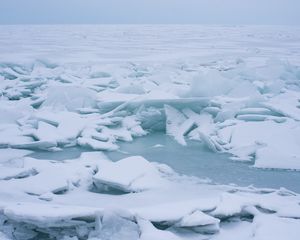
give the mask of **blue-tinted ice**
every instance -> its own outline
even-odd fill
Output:
[[[296,171],[281,170],[275,169],[260,169],[252,167],[253,163],[240,162],[231,160],[229,154],[214,153],[210,151],[198,142],[191,141],[186,147],[179,144],[170,137],[161,133],[155,133],[147,136],[135,139],[132,143],[121,143],[121,151],[128,152],[128,154],[117,152],[108,152],[109,157],[115,160],[117,160],[129,155],[141,155],[150,161],[152,161],[164,163],[170,166],[177,172],[187,175],[196,176],[202,178],[208,178],[217,183],[224,184],[228,184],[233,183],[242,186],[254,185],[255,187],[274,188],[278,188],[283,187],[300,193],[300,172]]]

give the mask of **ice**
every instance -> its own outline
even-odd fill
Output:
[[[98,232],[93,232],[89,234],[89,239],[93,239],[114,240],[124,239],[125,240],[136,240],[140,239],[139,237],[140,233],[139,230],[138,225],[129,219],[126,219],[119,216],[112,212],[105,212],[103,215]]]
[[[0,183],[2,187],[8,188],[17,184],[19,189],[29,194],[38,195],[46,194],[50,192],[57,193],[69,190],[73,185],[77,185],[82,179],[83,177],[94,173],[94,169],[92,167],[88,168],[82,168],[83,163],[80,162],[76,164],[66,164],[59,162],[43,161],[39,161],[33,158],[28,157],[23,159],[21,167],[16,169],[10,169],[11,174],[9,175],[9,171],[7,171],[5,178],[9,178],[10,175],[14,173],[13,177],[17,179],[11,179],[9,182],[4,183]],[[33,175],[33,176],[24,178],[20,180],[18,179],[18,175],[23,177]],[[4,167],[2,167],[3,171],[8,170]]]
[[[220,230],[219,234],[214,235],[211,239],[216,240],[228,240],[232,239],[232,236],[235,236],[235,238],[246,240],[255,239],[254,237],[253,239],[253,231],[252,224],[247,221],[240,221],[242,222],[236,221],[232,221],[231,223],[225,224],[224,225],[222,229]]]
[[[125,192],[137,192],[153,188],[157,188],[160,184],[165,184],[165,181],[161,177],[157,169],[153,165],[143,158],[139,156],[133,156],[121,160],[115,163],[109,163],[101,169],[94,177],[94,182],[98,188],[102,188],[106,186],[113,188],[118,189]]]
[[[196,211],[189,215],[184,217],[178,224],[178,226],[183,227],[194,227],[208,225],[212,225],[217,224],[221,221],[220,220],[210,216],[200,211]]]
[[[222,139],[226,142],[226,135],[229,134],[230,138],[230,146],[233,147],[229,151],[240,156],[242,158],[247,158],[242,149],[246,151],[250,150],[249,154],[251,155],[255,154],[255,166],[259,167],[274,168],[299,169],[297,157],[299,154],[298,150],[299,148],[298,144],[299,140],[299,128],[294,120],[289,120],[283,123],[277,123],[272,121],[254,122],[241,122],[235,125],[223,128],[218,132]]]
[[[166,123],[166,134],[173,136],[176,141],[182,145],[186,145],[185,135],[188,135],[191,139],[203,141],[206,146],[210,149],[214,151],[221,150],[217,143],[213,141],[210,137],[214,132],[215,128],[213,121],[212,116],[206,113],[198,114],[190,109],[186,108],[182,110],[182,112],[168,105],[165,105]]]
[[[195,211],[189,215],[182,218],[180,222],[176,225],[179,227],[182,227],[191,229],[196,232],[203,233],[215,233],[219,231],[219,224],[220,220],[210,216],[200,211]]]
[[[176,141],[183,145],[186,145],[185,138],[184,140],[184,135],[186,131],[186,127],[183,125],[187,125],[187,128],[191,128],[193,124],[193,122],[187,121],[187,119],[181,112],[174,108],[168,105],[165,105],[166,121],[166,133],[173,136]]]
[[[1,115],[0,122],[1,124],[5,124],[14,123],[19,119],[23,117],[23,115],[19,108],[10,107],[6,106],[0,106]]]
[[[22,157],[28,155],[32,153],[32,151],[28,150],[15,149],[7,148],[3,148],[5,149],[0,149],[0,164],[4,162],[12,160],[21,158]]]
[[[0,31],[0,239],[73,239],[131,239],[180,239],[184,240],[199,239],[298,239],[300,211],[297,181],[299,172],[282,170],[300,170],[300,93],[299,27],[283,26],[145,26],[3,26]],[[153,161],[163,162],[173,166],[174,170]],[[291,189],[274,189],[283,186]],[[111,161],[107,156],[117,156]],[[248,184],[266,187],[257,188]],[[203,178],[213,176],[210,180]]]
[[[92,108],[96,106],[96,96],[94,92],[93,91],[86,88],[81,87],[77,86],[57,86],[53,87],[49,87],[48,94],[46,99],[42,105],[42,107],[50,107],[55,110],[62,110],[75,111],[80,108],[83,108],[88,107]]]
[[[152,224],[152,223],[144,219],[140,218],[139,217],[137,221],[141,232],[140,240],[151,240],[153,239],[162,240],[166,239],[171,240],[180,240],[180,238],[173,233],[168,231],[163,231],[155,228]]]
[[[292,209],[299,212],[299,196],[282,190],[278,192],[271,191],[262,195],[259,189],[239,188],[224,186],[200,184],[191,179],[182,178],[165,166],[152,165],[140,157],[125,159],[125,165],[110,162],[102,152],[89,152],[83,154],[76,160],[60,162],[26,158],[24,164],[35,168],[40,174],[34,176],[29,176],[23,179],[11,179],[0,185],[1,193],[1,210],[6,218],[7,226],[16,226],[12,230],[0,227],[7,234],[11,233],[16,234],[23,232],[29,235],[32,230],[37,233],[41,231],[53,236],[73,236],[82,237],[110,239],[139,239],[155,237],[155,238],[186,239],[187,235],[182,235],[182,231],[189,231],[196,236],[221,236],[227,232],[222,228],[227,218],[234,216],[246,217],[250,215],[259,220],[260,214],[259,207],[265,211],[277,212],[293,222],[295,221],[289,213]],[[116,179],[123,184],[125,180],[136,176],[135,171],[121,171],[127,168],[132,169],[136,168],[141,172],[148,171],[144,176],[155,170],[155,175],[150,174],[152,180],[160,172],[159,176],[166,179],[162,182],[157,180],[157,185],[135,194],[113,195],[109,192],[101,193],[88,191],[90,185],[102,171],[108,176],[111,172],[110,177]],[[27,195],[23,191],[29,191],[27,186],[31,186],[31,193],[38,194],[35,184],[44,181],[44,193],[39,196]],[[60,186],[65,186],[65,181],[69,182],[69,190],[64,193],[49,193],[58,182]],[[260,232],[255,220],[251,226],[254,231]],[[144,182],[140,182],[139,189],[146,186]],[[22,223],[23,230],[19,229],[18,223]],[[113,164],[120,168],[117,173]],[[162,230],[153,226],[163,226]],[[2,201],[6,199],[15,199],[11,201]],[[145,181],[149,187],[149,179]],[[14,191],[11,190],[11,186],[15,186]],[[171,227],[170,231],[164,227]],[[263,224],[269,222],[262,220]],[[137,161],[143,164],[137,165]],[[31,178],[30,183],[26,180]],[[32,211],[33,207],[37,211]],[[220,229],[220,234],[216,234]]]
[[[77,143],[81,146],[85,147],[89,147],[95,150],[114,150],[118,149],[118,146],[112,142],[107,141],[103,141],[95,139],[89,138],[81,137],[77,139]]]
[[[31,168],[17,168],[5,167],[1,167],[0,180],[8,180],[14,178],[22,178],[27,177],[31,175],[35,175],[36,173],[35,169]]]
[[[275,115],[273,114],[275,113],[270,110],[266,108],[263,108],[259,107],[261,108],[255,107],[257,108],[244,108],[237,112],[237,115],[253,115],[251,114],[258,115]]]
[[[253,233],[254,239],[260,240],[275,239],[285,239],[288,235],[288,239],[295,240],[299,238],[300,231],[299,228],[300,221],[297,219],[286,218],[282,218],[271,215],[259,215],[254,218],[254,228]]]
[[[55,144],[56,142],[56,141],[59,137],[59,133],[57,128],[54,126],[45,122],[39,121],[37,130],[34,134],[35,137],[41,141],[47,141],[51,142],[52,140]]]
[[[299,104],[300,96],[299,92],[292,91],[288,91],[286,92],[278,95],[270,99],[268,102],[264,103],[264,107],[265,106],[269,108],[273,111],[288,117],[290,117],[294,119],[299,121],[300,119],[300,111]]]
[[[226,94],[232,89],[236,82],[232,79],[228,79],[223,76],[222,76],[220,72],[216,70],[210,70],[204,74],[203,73],[199,73],[199,75],[195,76],[192,81],[190,90],[188,94],[189,96],[200,97],[209,97],[221,95]]]
[[[229,97],[239,98],[250,102],[255,101],[262,101],[264,100],[263,97],[254,85],[249,82],[245,81],[238,83],[228,94]]]

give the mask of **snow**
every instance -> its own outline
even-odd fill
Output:
[[[259,240],[270,239],[268,238],[275,239],[283,239],[287,237],[292,240],[294,239],[298,239],[299,237],[299,232],[300,234],[299,227],[300,222],[298,219],[282,218],[271,216],[265,215],[255,216],[254,223],[255,227],[254,228],[254,232],[253,234],[255,239]]]
[[[158,170],[147,161],[143,158],[138,156],[133,156],[121,160],[115,163],[109,163],[105,166],[102,166],[102,169],[93,177],[95,185],[101,189],[103,185],[109,187],[118,189],[125,192],[136,192],[141,191],[160,186],[161,184],[165,184],[161,178]]]
[[[141,233],[140,239],[143,240],[149,240],[153,239],[162,240],[166,239],[173,240],[180,240],[180,238],[171,232],[167,231],[163,231],[155,228],[149,221],[143,219],[139,219],[137,220]]]
[[[300,168],[298,157],[300,153],[299,150],[300,135],[298,123],[291,119],[282,123],[278,123],[273,121],[253,122],[240,122],[235,125],[223,128],[219,132],[221,139],[226,142],[229,134],[230,138],[229,143],[231,149],[229,151],[241,159],[249,159],[250,155],[255,155],[255,167],[268,168],[275,168],[298,169]]]
[[[217,224],[220,222],[219,219],[217,219],[206,214],[200,211],[195,211],[190,215],[186,216],[180,221],[179,226],[184,227],[190,227],[201,226],[206,225]]]
[[[160,132],[169,136],[184,149],[185,157],[179,161],[189,164],[189,146],[193,144],[209,151],[217,158],[222,154],[235,161],[230,172],[222,171],[218,174],[236,175],[234,165],[241,161],[254,171],[274,171],[274,180],[280,170],[288,179],[292,172],[283,170],[300,170],[300,90],[299,27],[273,26],[129,26],[6,26],[2,25],[0,32],[0,239],[105,239],[109,240],[160,239],[232,239],[232,235],[239,239],[299,239],[300,195],[285,189],[262,189],[218,183],[176,173],[170,167],[122,152],[125,143],[134,148],[136,139],[148,138],[153,132]],[[106,156],[107,151],[128,154],[114,163]],[[150,151],[167,149],[168,142],[152,142]],[[82,153],[74,158],[65,153],[72,147]],[[40,156],[51,156],[51,152],[65,157],[46,159]],[[199,164],[205,164],[199,157]],[[167,154],[160,158],[172,156]]]
[[[142,239],[152,237],[178,239],[182,238],[181,231],[188,231],[192,234],[217,234],[218,231],[223,232],[221,222],[233,216],[253,216],[258,219],[261,209],[270,209],[265,211],[272,211],[275,219],[283,217],[296,222],[295,217],[300,217],[299,195],[282,190],[278,191],[272,190],[262,195],[260,189],[238,188],[226,186],[199,184],[192,178],[183,177],[166,167],[150,163],[141,157],[130,157],[115,163],[109,161],[102,152],[83,153],[77,160],[67,160],[63,162],[25,158],[21,170],[31,166],[37,171],[38,175],[28,175],[22,179],[12,178],[1,181],[1,210],[9,225],[23,222],[26,234],[34,226],[51,235],[62,236],[63,232],[72,237],[72,229],[77,228],[76,236],[82,235],[91,238],[114,236],[126,239],[138,239],[139,233]],[[106,184],[113,187],[122,185],[122,190],[140,190],[136,193],[115,195],[111,192],[90,191],[93,182],[98,181],[103,182],[104,176]],[[152,224],[161,224],[174,230],[159,230]],[[0,227],[7,234],[12,233],[6,228]],[[95,221],[98,227],[86,223]],[[256,219],[251,227],[256,230]],[[19,166],[9,166],[13,169],[19,169]],[[135,177],[141,172],[140,178]],[[293,216],[289,213],[293,209]],[[51,230],[51,226],[58,230]],[[2,172],[6,167],[1,167]],[[127,186],[131,180],[131,186]],[[262,220],[263,224],[267,222]],[[61,230],[65,228],[70,230]]]
[[[51,108],[54,110],[62,110],[75,111],[80,108],[94,108],[96,105],[96,95],[93,91],[81,86],[65,85],[67,86],[61,86],[49,87],[49,88],[46,100],[42,103],[41,108],[46,107]]]
[[[5,149],[0,149],[0,163],[1,163],[15,159],[21,158],[33,152],[29,150],[14,149],[10,148],[3,148]]]

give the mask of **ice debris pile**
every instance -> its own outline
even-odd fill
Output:
[[[102,152],[85,152],[77,159],[60,161],[35,159],[30,157],[16,158],[0,163],[0,187],[1,191],[0,212],[0,239],[96,239],[122,240],[147,239],[230,239],[233,234],[241,239],[263,239],[267,236],[286,237],[297,240],[299,236],[300,199],[299,195],[284,189],[277,190],[267,189],[244,188],[229,186],[210,185],[198,179],[178,175],[166,165],[148,162],[145,158],[137,156],[128,157],[117,162],[111,162]],[[21,150],[16,150],[19,156],[29,154]]]
[[[0,87],[1,95],[0,144],[1,148],[38,149],[56,151],[66,147],[75,146],[87,147],[96,150],[117,150],[119,141],[131,141],[135,138],[154,131],[164,131],[182,145],[186,145],[189,139],[203,142],[211,151],[231,153],[233,159],[245,161],[254,160],[254,167],[300,169],[300,131],[299,125],[300,115],[300,67],[281,61],[267,61],[259,67],[251,67],[241,60],[235,62],[227,61],[227,68],[216,68],[214,64],[206,66],[199,64],[191,64],[188,71],[184,68],[169,69],[171,66],[147,66],[125,65],[113,72],[111,66],[79,66],[75,68],[68,66],[54,66],[39,62],[29,66],[14,64],[1,64],[0,69],[1,83]],[[138,71],[139,75],[132,77],[131,73]],[[169,79],[163,77],[169,74]],[[162,71],[166,71],[162,77]]]
[[[145,158],[134,156],[113,163],[104,155],[104,151],[116,151],[121,141],[129,142],[156,131],[164,132],[184,146],[195,140],[215,153],[229,153],[233,160],[246,161],[258,168],[300,169],[300,67],[299,28],[223,26],[109,26],[0,26],[0,239],[55,239],[74,240],[79,239],[124,240],[233,239],[284,239],[299,240],[300,196],[287,190],[245,188],[210,184],[197,178],[179,175],[165,165],[148,162]],[[70,147],[85,149],[79,158],[66,160],[36,159],[34,154],[46,151],[59,153]]]

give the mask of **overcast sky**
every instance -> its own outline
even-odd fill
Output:
[[[85,24],[90,23],[101,24],[108,23],[117,24],[136,23],[140,24],[147,23],[170,23],[231,24],[275,24],[300,25],[300,0],[0,0],[0,24],[53,24],[80,23]]]

